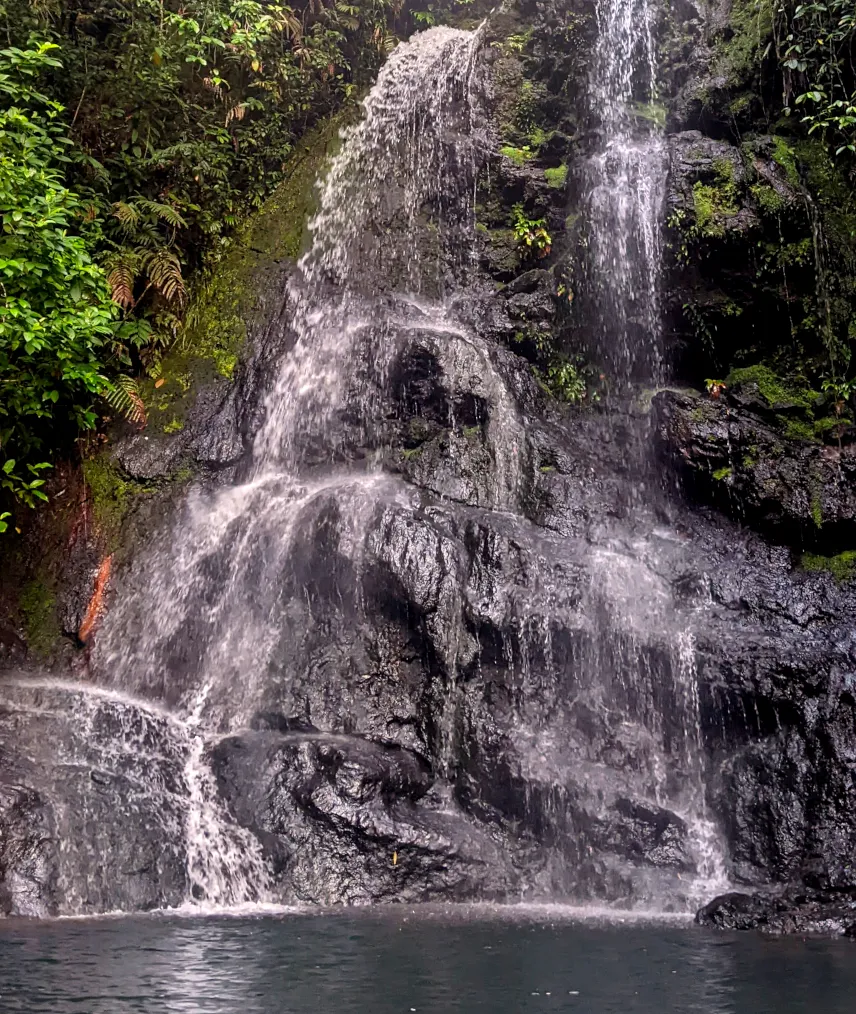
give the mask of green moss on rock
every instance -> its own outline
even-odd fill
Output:
[[[789,184],[798,189],[801,185],[800,175],[798,170],[795,150],[790,145],[785,138],[777,135],[773,139],[773,146],[772,155],[773,159],[783,171]]]
[[[505,145],[499,149],[499,153],[510,160],[513,164],[519,167],[523,165],[534,157],[535,153],[530,146],[516,147],[509,145]]]
[[[728,18],[728,35],[723,37],[717,42],[714,63],[714,76],[724,78],[729,86],[736,88],[755,76],[764,57],[773,29],[773,0],[733,0]]]
[[[817,392],[793,380],[787,380],[778,376],[774,371],[764,364],[733,369],[726,378],[727,387],[754,384],[762,398],[771,406],[791,405],[805,409],[809,409],[819,396]]]
[[[149,410],[150,424],[166,432],[177,432],[200,384],[232,378],[247,339],[247,326],[257,308],[261,275],[280,262],[296,260],[307,240],[307,223],[315,208],[315,184],[327,155],[337,142],[340,128],[354,115],[350,108],[326,120],[307,133],[290,156],[285,179],[267,201],[232,240],[219,260],[211,265],[196,286],[184,326],[162,363],[159,379],[145,382],[142,395]]]
[[[544,174],[546,180],[549,186],[560,190],[565,185],[568,174],[568,166],[564,164],[558,167],[545,169]]]
[[[136,498],[153,493],[155,488],[128,478],[105,455],[83,461],[82,469],[89,492],[91,508],[96,523],[109,548],[114,548],[123,521]]]
[[[24,586],[20,595],[19,606],[29,651],[45,660],[53,654],[61,638],[61,631],[54,588],[44,577],[37,577]]]
[[[736,216],[740,209],[738,193],[732,164],[726,159],[718,159],[714,164],[716,175],[714,183],[706,184],[699,181],[694,184],[692,193],[695,218],[694,231],[699,235],[707,237],[722,237],[725,233],[725,220]]]
[[[842,583],[849,581],[853,578],[856,567],[856,551],[845,551],[833,556],[826,556],[807,553],[802,556],[802,566],[804,570],[811,572],[825,571],[831,574],[837,582]]]

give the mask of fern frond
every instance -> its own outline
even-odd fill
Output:
[[[163,369],[163,362],[160,350],[154,350],[152,355],[147,358],[145,368],[147,376],[151,379],[156,381],[161,378]]]
[[[126,310],[132,308],[135,304],[133,289],[135,273],[131,264],[128,260],[118,260],[107,275],[107,281],[113,301]]]
[[[113,217],[117,218],[126,230],[131,230],[138,224],[140,216],[138,208],[134,205],[122,201],[118,201],[113,203]]]
[[[176,228],[182,228],[186,227],[186,222],[177,210],[171,205],[161,203],[148,200],[142,200],[139,202],[141,207],[161,220]]]
[[[132,377],[122,375],[111,381],[106,381],[107,385],[103,393],[103,397],[112,408],[130,422],[143,426],[146,422],[146,410],[136,382]]]
[[[240,102],[230,107],[227,111],[225,119],[225,126],[228,126],[232,120],[241,121],[245,116],[247,109],[246,103]]]
[[[208,76],[202,78],[203,86],[214,94],[217,99],[224,100],[225,91],[230,87],[227,81],[221,79],[215,80]]]
[[[180,261],[174,252],[165,248],[160,248],[147,255],[144,262],[144,267],[150,281],[161,294],[167,302],[182,305],[186,299],[186,294]]]

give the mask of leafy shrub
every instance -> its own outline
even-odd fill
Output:
[[[844,152],[856,155],[856,79],[854,75],[853,54],[856,43],[856,7],[851,0],[825,0],[818,2],[786,4],[782,9],[786,16],[783,64],[786,76],[786,95],[803,113],[802,120],[808,127],[809,133],[819,133],[834,146],[838,155]]]
[[[94,427],[96,418],[94,402],[114,387],[105,373],[113,357],[113,345],[117,338],[117,307],[110,299],[103,270],[94,263],[87,240],[83,205],[63,183],[68,146],[60,118],[63,108],[36,89],[36,80],[49,68],[59,67],[54,44],[42,43],[24,51],[13,47],[0,52],[0,282],[0,451],[5,459],[2,487],[29,504],[43,497],[40,479],[20,479],[17,460],[41,451],[51,429],[58,424],[70,424],[73,432]]]
[[[517,243],[540,258],[549,254],[552,246],[552,239],[546,227],[546,218],[532,219],[527,217],[522,204],[516,204],[512,209],[512,227]]]

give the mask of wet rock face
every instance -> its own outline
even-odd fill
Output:
[[[753,895],[730,893],[717,898],[702,908],[698,913],[697,922],[701,925],[730,930],[759,930],[772,935],[795,934],[818,934],[856,938],[856,891],[828,892],[802,888],[791,890],[781,894],[768,894],[760,893]]]
[[[703,499],[710,499],[730,514],[781,540],[796,545],[850,546],[856,536],[856,448],[850,439],[851,424],[830,418],[831,425],[820,438],[805,423],[806,439],[795,440],[785,437],[781,420],[796,407],[786,402],[771,405],[761,397],[756,384],[743,384],[715,398],[666,391],[655,398],[659,437],[664,448]]]
[[[727,187],[730,193],[738,193],[745,187],[747,172],[740,150],[729,142],[708,137],[696,130],[672,134],[669,138],[670,172],[669,209],[673,213],[698,217],[701,192],[706,195],[713,205],[709,211],[710,221],[702,222],[702,227],[732,232],[739,235],[757,228],[759,224],[757,213],[750,207],[716,193]]]
[[[214,762],[222,790],[237,817],[268,846],[282,897],[288,900],[330,904],[399,901],[451,900],[505,896],[517,880],[502,849],[474,822],[449,809],[448,800],[432,789],[434,780],[425,761],[409,751],[342,734],[303,732],[247,734],[225,740],[216,748]]]
[[[0,915],[14,914],[37,917],[53,914],[55,910],[53,872],[55,861],[52,829],[49,810],[34,790],[9,785],[0,788]]]
[[[88,696],[74,683],[65,684],[31,673],[6,675],[0,687],[0,744],[0,912],[40,917],[64,914],[83,914],[116,910],[141,911],[179,903],[186,889],[183,852],[174,845],[183,822],[182,749],[163,714],[139,708],[106,694]]]
[[[555,273],[523,260],[508,227],[511,206],[544,207],[555,236],[565,227],[567,190],[547,186],[543,169],[573,156],[577,125],[566,105],[537,162],[502,162],[491,234],[476,245],[482,270],[458,305],[434,312],[386,299],[383,327],[371,319],[354,338],[353,353],[372,414],[367,422],[347,403],[333,421],[337,450],[307,440],[299,490],[276,478],[230,508],[230,481],[248,474],[247,454],[278,362],[290,354],[289,306],[273,300],[236,385],[207,392],[174,439],[128,438],[115,452],[124,470],[141,479],[166,475],[189,456],[209,477],[171,517],[149,519],[118,571],[112,599],[135,631],[154,621],[148,583],[178,567],[192,510],[215,503],[228,518],[204,533],[198,568],[183,576],[204,588],[203,609],[183,616],[178,596],[164,604],[164,637],[133,671],[120,670],[102,642],[91,651],[88,675],[107,696],[91,699],[76,686],[3,685],[0,720],[0,911],[34,915],[177,904],[186,897],[187,731],[164,718],[196,699],[210,730],[205,752],[227,815],[260,841],[276,900],[324,903],[539,898],[687,909],[705,900],[712,837],[732,883],[770,893],[723,896],[699,915],[709,925],[851,932],[856,846],[856,594],[829,574],[799,571],[787,546],[766,541],[728,516],[785,541],[817,527],[804,476],[814,476],[825,531],[848,532],[853,520],[849,443],[783,443],[769,423],[789,408],[731,389],[718,400],[667,392],[655,395],[651,416],[634,404],[582,409],[559,405],[545,394],[520,351],[562,327]],[[695,214],[694,188],[732,181],[742,200],[715,208],[714,227],[741,236],[759,227],[758,209],[744,198],[760,176],[786,201],[779,173],[759,148],[752,173],[729,143],[687,131],[672,138],[671,209]],[[562,45],[543,66],[557,89],[579,62]],[[206,692],[205,654],[223,643],[212,687]],[[657,461],[638,453],[640,443],[656,435]],[[553,29],[565,24],[558,4],[543,15]],[[257,544],[249,545],[258,514],[269,520]],[[687,481],[672,490],[675,462]]]

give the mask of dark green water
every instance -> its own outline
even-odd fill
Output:
[[[486,1011],[496,1014],[573,1012],[595,1014],[694,1012],[698,1014],[852,1014],[856,1009],[856,945],[838,941],[771,940],[749,935],[720,935],[688,926],[583,924],[537,921],[544,918],[467,918],[443,912],[417,913],[404,909],[385,912],[256,918],[144,918],[26,924],[0,923],[0,1011],[60,1014],[281,1014],[299,1012],[395,1014]]]

